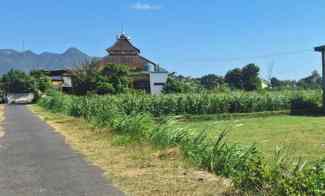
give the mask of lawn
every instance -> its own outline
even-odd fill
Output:
[[[296,116],[282,115],[277,116],[272,116],[260,118],[256,118],[232,120],[191,120],[179,122],[174,126],[188,128],[189,130],[194,131],[208,130],[213,135],[224,130],[228,130],[230,131],[226,139],[231,142],[247,145],[256,143],[259,149],[268,157],[273,154],[277,146],[282,148],[287,153],[296,157],[302,157],[310,160],[314,159],[318,159],[325,156],[325,117]]]

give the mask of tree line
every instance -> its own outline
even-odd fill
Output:
[[[263,89],[273,90],[292,89],[317,89],[322,87],[322,79],[320,75],[317,71],[313,71],[310,75],[297,81],[293,80],[281,80],[274,77],[267,81],[260,78],[260,68],[255,64],[249,64],[241,68],[235,68],[229,71],[223,76],[212,74],[208,74],[197,78],[187,77],[173,73],[169,74],[166,84],[163,89],[163,93],[194,93],[202,91],[219,91],[236,90],[253,91]],[[100,70],[96,62],[91,62],[82,65],[78,68],[71,70],[71,75],[73,86],[71,93],[78,95],[97,94],[118,94],[133,91],[133,82],[130,76],[131,72],[127,65],[116,65],[112,64],[101,66]],[[48,90],[53,88],[51,79],[46,71],[40,70],[34,70],[29,73],[17,70],[11,70],[0,78],[0,87],[2,94],[11,93],[22,93],[31,92],[39,96]]]
[[[71,91],[68,92],[76,95],[99,94],[115,94],[127,92],[129,89],[129,71],[127,65],[116,65],[112,64],[103,66],[99,69],[96,62],[91,62],[80,66],[79,68],[73,69],[71,71],[71,77],[73,86]],[[54,88],[52,80],[47,71],[43,70],[34,70],[29,73],[26,73],[20,70],[16,70],[12,69],[7,73],[3,75],[0,79],[0,88],[3,95],[10,93],[33,93],[37,97],[46,92]]]
[[[187,77],[173,73],[170,74],[168,79],[167,84],[164,89],[164,93],[184,93],[197,92],[202,90],[213,91],[240,90],[249,91],[253,91],[263,89],[270,90],[311,89],[320,89],[322,86],[322,78],[318,72],[314,71],[308,76],[299,80],[281,80],[273,76],[270,80],[265,80],[260,77],[260,69],[258,65],[254,64],[249,64],[241,68],[235,68],[227,72],[224,76],[213,74],[208,74],[198,78]]]

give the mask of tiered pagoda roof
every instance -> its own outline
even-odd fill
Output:
[[[142,71],[146,71],[149,65],[153,67],[153,71],[160,72],[165,72],[167,71],[159,67],[159,65],[145,58],[140,55],[141,51],[133,45],[128,37],[123,33],[122,33],[118,36],[117,40],[114,45],[106,50],[109,54],[109,55],[103,58],[101,64],[123,64],[128,65],[130,69]]]

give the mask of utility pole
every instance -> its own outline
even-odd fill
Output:
[[[317,47],[314,48],[314,49],[316,52],[320,52],[321,53],[322,63],[322,81],[323,97],[323,102],[322,100],[323,106],[323,112],[325,112],[325,45]]]
[[[268,67],[268,71],[267,76],[269,78],[267,78],[270,82],[273,76],[273,72],[274,66],[274,63],[275,65],[274,60],[272,60]]]

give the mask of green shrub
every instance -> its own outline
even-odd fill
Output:
[[[147,138],[149,134],[149,131],[154,127],[154,123],[153,119],[150,115],[143,113],[145,114],[140,114],[122,115],[116,118],[112,119],[112,121],[111,125],[114,129],[120,133],[129,135],[134,136],[135,139],[140,139]]]
[[[320,112],[320,105],[314,99],[308,98],[310,99],[305,99],[302,97],[297,97],[291,101],[291,111],[293,114],[300,113],[316,113]]]

